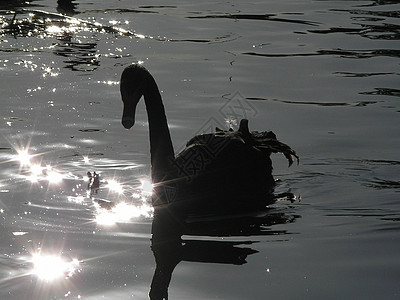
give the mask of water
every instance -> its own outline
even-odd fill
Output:
[[[279,181],[276,192],[291,192],[297,196],[294,203],[283,199],[272,205],[265,215],[242,222],[231,220],[221,222],[219,232],[207,231],[207,225],[201,225],[185,236],[185,258],[174,270],[169,290],[170,299],[310,299],[333,298],[393,299],[399,297],[400,242],[399,162],[399,4],[394,1],[271,1],[200,3],[171,1],[162,5],[156,2],[109,1],[105,2],[77,1],[72,5],[40,0],[31,2],[1,1],[2,23],[0,49],[1,82],[0,197],[1,242],[0,299],[146,299],[155,268],[154,256],[150,248],[151,209],[146,184],[149,179],[149,153],[147,121],[143,103],[138,108],[137,124],[132,131],[124,131],[120,123],[121,108],[118,83],[123,67],[140,60],[154,75],[163,94],[175,150],[181,149],[189,138],[211,126],[233,124],[242,117],[248,117],[250,130],[273,130],[280,140],[292,146],[301,157],[301,165],[288,168],[284,157],[273,155],[274,175]],[[87,171],[100,173],[100,191],[87,196]],[[67,13],[71,19],[61,18],[58,13]]]

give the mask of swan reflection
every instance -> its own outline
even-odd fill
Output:
[[[271,208],[244,215],[228,216],[221,218],[214,216],[192,219],[189,223],[187,218],[181,218],[172,209],[155,208],[152,229],[151,247],[155,259],[156,265],[149,293],[150,298],[155,300],[168,299],[168,289],[174,269],[181,261],[191,262],[244,265],[248,256],[259,252],[249,246],[259,241],[252,240],[242,241],[243,236],[253,237],[259,235],[278,235],[287,234],[286,230],[271,230],[269,226],[294,222],[299,216],[276,212]],[[241,237],[241,241],[211,240],[211,237]],[[183,235],[189,235],[193,238],[182,238]],[[202,237],[201,239],[193,239],[197,236]],[[203,238],[207,236],[208,240]]]

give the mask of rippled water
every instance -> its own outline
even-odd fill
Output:
[[[400,256],[399,150],[399,53],[400,5],[395,1],[313,1],[193,2],[171,1],[166,3],[121,1],[36,1],[0,1],[0,60],[1,78],[0,135],[0,207],[1,237],[0,299],[146,299],[155,269],[154,257],[150,247],[152,212],[149,200],[149,153],[147,120],[143,103],[139,105],[137,125],[132,131],[123,131],[120,121],[122,107],[118,88],[120,73],[131,62],[141,62],[154,74],[164,98],[174,145],[177,152],[194,135],[216,126],[235,125],[240,118],[248,117],[250,130],[273,130],[279,139],[293,147],[301,157],[301,164],[288,169],[284,158],[273,156],[278,193],[291,192],[297,196],[293,203],[282,198],[260,215],[195,222],[184,238],[181,261],[174,270],[169,290],[170,299],[284,299],[359,298],[392,299],[399,297]],[[100,188],[88,194],[88,172],[100,174]]]

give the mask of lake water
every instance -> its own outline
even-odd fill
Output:
[[[400,5],[395,1],[229,1],[225,2],[155,1],[61,1],[1,1],[0,70],[0,123],[0,299],[147,299],[155,267],[150,237],[152,218],[148,185],[150,164],[147,119],[143,102],[138,107],[137,125],[128,132],[120,124],[122,107],[118,85],[121,71],[132,62],[140,62],[153,74],[162,92],[175,150],[182,149],[187,139],[216,125],[225,127],[244,117],[249,119],[250,130],[273,130],[280,140],[290,145],[300,156],[300,164],[288,168],[283,156],[273,155],[274,175],[278,182],[275,193],[291,192],[297,197],[292,201],[280,199],[260,215],[246,219],[229,218],[215,225],[221,230],[207,231],[208,221],[184,236],[186,254],[174,269],[169,289],[170,299],[395,299],[400,297],[400,162],[399,105]],[[87,193],[87,171],[100,174],[100,189],[90,197]]]

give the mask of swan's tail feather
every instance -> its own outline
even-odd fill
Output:
[[[259,149],[263,152],[269,155],[271,153],[281,153],[288,159],[289,163],[289,167],[292,165],[295,159],[297,160],[297,164],[299,164],[299,157],[293,149],[292,149],[287,145],[276,140],[274,141],[270,141],[270,143],[262,145],[254,146]]]
[[[279,141],[276,136],[272,131],[266,131],[262,132],[253,131],[251,134],[251,139],[254,146],[269,156],[272,153],[281,153],[288,159],[289,163],[289,167],[292,165],[295,159],[297,160],[297,164],[299,164],[299,157],[293,149],[289,146]]]

